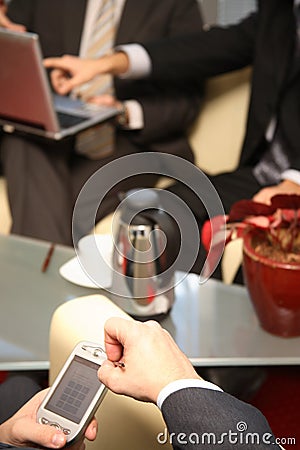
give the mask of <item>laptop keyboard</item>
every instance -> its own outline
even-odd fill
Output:
[[[76,116],[60,112],[57,112],[57,115],[60,126],[63,129],[69,128],[71,127],[79,124],[86,120],[86,117],[84,117]]]

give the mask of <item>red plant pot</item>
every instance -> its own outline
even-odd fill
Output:
[[[252,246],[252,240],[256,233],[251,231],[244,236],[243,259],[243,270],[245,282],[262,328],[271,333],[276,335],[285,337],[300,336],[300,264],[294,263],[281,263],[259,255],[255,253]]]

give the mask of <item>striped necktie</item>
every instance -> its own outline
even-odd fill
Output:
[[[93,30],[90,36],[85,57],[95,59],[107,54],[113,47],[115,35],[115,23],[114,18],[115,4],[115,0],[102,0],[98,13],[94,23]],[[75,145],[76,152],[85,156],[91,159],[100,159],[107,156],[113,152],[114,148],[114,126],[109,123],[105,123],[93,127],[78,134]],[[73,92],[85,101],[96,95],[109,94],[114,96],[113,80],[111,75],[102,75],[81,86]]]

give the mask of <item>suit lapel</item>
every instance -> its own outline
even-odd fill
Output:
[[[286,78],[290,76],[290,71],[294,61],[295,39],[295,35],[296,31],[295,26],[295,20],[293,8],[293,0],[286,0],[283,2],[280,1],[281,12],[278,18],[278,23],[274,24],[274,25],[278,31],[277,40],[273,45],[277,45],[276,58],[275,64],[276,62],[277,85],[279,89],[286,82]]]
[[[119,44],[129,42],[137,42],[136,35],[137,31],[143,29],[143,24],[147,19],[149,13],[149,9],[153,7],[153,4],[151,0],[127,0],[124,5],[124,9],[121,18],[116,38],[116,44]]]
[[[263,25],[259,33],[259,38],[257,50],[257,54],[260,58],[260,64],[263,66],[265,75],[269,77],[267,85],[268,91],[274,90],[272,96],[281,89],[282,85],[286,82],[286,78],[290,67],[294,44],[294,39],[295,25],[293,7],[293,0],[266,0],[261,2],[260,9],[261,20]]]
[[[248,126],[240,161],[241,164],[248,164],[252,159],[266,130],[272,116],[276,113],[279,102],[286,86],[293,54],[294,42],[295,23],[293,9],[293,0],[261,0],[259,6],[259,26],[257,32],[257,37],[254,68],[252,86],[252,92],[248,120]]]
[[[299,32],[298,28],[300,27],[299,18],[298,16],[298,22],[298,24],[296,20],[296,25],[295,36],[296,34],[298,40],[295,45],[296,47],[294,50],[295,57],[294,55],[292,61],[290,64],[290,70],[289,83],[293,83],[295,80],[299,78],[300,72],[300,51],[299,46],[300,48],[299,36]],[[298,11],[298,15],[299,15],[300,11]],[[300,8],[300,6],[297,7]]]
[[[63,23],[64,27],[63,33],[64,53],[76,54],[75,55],[79,53],[80,42],[85,16],[87,0],[63,0],[62,4]]]

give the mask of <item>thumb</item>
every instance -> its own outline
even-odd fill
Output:
[[[18,440],[24,445],[24,442],[31,442],[39,445],[43,447],[54,448],[61,448],[65,446],[66,442],[66,436],[60,431],[52,427],[33,422],[31,418],[27,420],[24,419],[15,424],[16,428],[15,435],[18,436]],[[21,429],[17,430],[17,427]]]
[[[119,391],[120,379],[121,372],[118,367],[116,367],[114,363],[112,361],[106,360],[105,360],[101,366],[98,371],[98,377],[101,382],[107,387],[114,392],[118,393]]]
[[[81,78],[80,75],[75,75],[70,78],[65,77],[61,77],[59,80],[54,83],[53,84],[57,92],[62,95],[65,95],[69,93],[75,88],[79,86],[83,83]]]
[[[9,30],[17,32],[24,32],[26,31],[26,27],[24,25],[15,23],[10,21],[7,17],[3,18],[2,26],[3,26]]]

